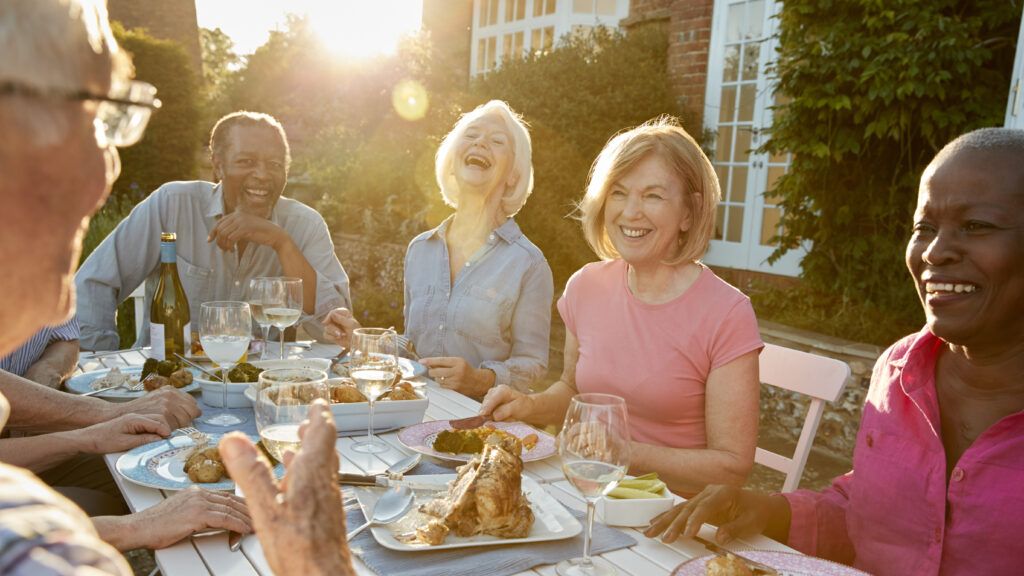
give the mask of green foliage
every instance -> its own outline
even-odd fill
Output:
[[[212,127],[218,118],[231,111],[227,92],[232,83],[235,72],[242,62],[242,58],[234,52],[234,44],[230,37],[219,28],[214,29],[200,28],[200,38],[203,69],[203,86],[205,94],[205,104],[202,108],[203,116],[201,126]]]
[[[591,164],[608,139],[618,132],[662,114],[681,115],[682,111],[675,102],[666,80],[667,36],[659,27],[647,27],[625,35],[598,28],[593,35],[565,37],[557,48],[546,54],[532,56],[524,60],[506,61],[501,68],[475,83],[471,89],[474,105],[490,99],[503,99],[524,116],[531,127],[535,181],[534,192],[517,219],[525,234],[542,249],[552,268],[557,292],[572,273],[596,257],[585,242],[578,222],[568,217],[582,197]],[[690,126],[691,132],[699,136],[700,128]]]
[[[137,79],[152,83],[158,90],[158,96],[164,106],[154,113],[143,138],[138,144],[120,151],[122,166],[121,174],[113,189],[113,195],[136,202],[167,181],[195,179],[197,172],[197,155],[204,131],[200,123],[200,110],[201,102],[196,74],[184,49],[175,42],[155,39],[140,29],[126,31],[118,25],[115,31],[119,44],[132,55]]]
[[[790,172],[780,179],[774,192],[782,198],[785,230],[776,256],[808,240],[814,243],[803,262],[804,277],[812,290],[841,295],[831,306],[843,310],[846,302],[857,301],[886,311],[902,325],[920,325],[920,308],[906,274],[902,254],[909,232],[918,179],[929,160],[947,141],[971,129],[1001,124],[1021,12],[1020,0],[787,0],[779,18],[779,50],[776,68],[781,92],[791,98],[778,110],[766,150],[776,153],[790,150],[794,155]]]

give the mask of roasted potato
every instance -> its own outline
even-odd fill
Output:
[[[168,385],[172,385],[172,384],[169,378],[162,376],[156,373],[150,373],[142,382],[143,386],[146,391],[152,391]]]
[[[172,373],[169,378],[170,384],[177,388],[183,388],[193,383],[193,376],[191,372],[185,368],[181,368]]]
[[[354,384],[348,383],[342,383],[338,384],[332,384],[330,388],[331,403],[351,403],[366,402],[367,398],[356,388]]]
[[[402,381],[393,386],[391,390],[381,396],[381,400],[401,401],[404,400],[415,400],[420,399],[413,386],[409,381]]]

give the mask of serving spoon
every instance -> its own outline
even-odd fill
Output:
[[[384,525],[392,523],[403,517],[413,505],[415,499],[413,491],[408,486],[395,486],[387,490],[376,503],[370,520],[347,534],[347,540],[350,541],[365,529],[373,525]]]

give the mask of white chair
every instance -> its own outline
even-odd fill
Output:
[[[134,316],[136,335],[136,342],[139,342],[142,336],[142,332],[145,308],[145,283],[141,283],[128,297],[134,300]]]
[[[760,381],[765,384],[809,396],[811,400],[793,456],[788,457],[759,448],[756,449],[755,462],[786,474],[782,492],[792,492],[798,487],[823,411],[825,402],[834,402],[839,398],[849,379],[852,370],[846,363],[836,359],[816,355],[767,343],[759,358]]]

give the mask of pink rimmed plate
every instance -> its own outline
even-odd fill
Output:
[[[771,551],[761,550],[745,550],[738,552],[745,557],[772,567],[777,570],[780,576],[868,576],[866,573],[848,566],[827,560],[794,552]],[[707,562],[715,557],[713,554],[692,559],[680,565],[672,572],[672,576],[705,576]]]
[[[432,446],[440,431],[452,429],[448,420],[438,420],[413,425],[403,429],[398,436],[399,440],[407,447],[422,454],[445,460],[468,462],[475,454],[457,454],[435,451]],[[538,442],[532,449],[523,451],[522,460],[526,462],[540,460],[554,455],[557,449],[555,438],[551,435],[520,422],[492,422],[487,425],[492,426],[522,438],[530,434],[537,434]]]

